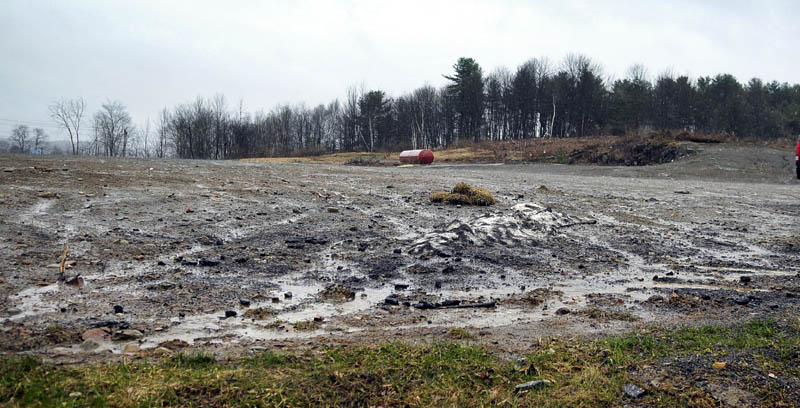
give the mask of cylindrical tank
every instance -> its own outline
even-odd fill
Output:
[[[408,150],[401,152],[399,158],[402,163],[428,164],[432,163],[434,159],[434,155],[432,151],[427,149],[422,149],[420,150]]]

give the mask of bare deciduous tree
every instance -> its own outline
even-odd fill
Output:
[[[12,129],[10,141],[15,144],[19,152],[23,153],[26,152],[30,142],[29,143],[30,132],[28,126],[24,125],[18,125]]]
[[[126,153],[129,132],[133,130],[131,124],[131,118],[123,104],[117,101],[108,101],[102,105],[101,110],[94,114],[94,126],[98,136],[99,142],[103,145],[104,153],[109,156],[125,155]]]
[[[72,155],[80,153],[79,144],[80,140],[79,135],[82,120],[85,108],[85,101],[81,98],[67,100],[63,99],[55,102],[48,107],[51,118],[57,122],[60,126],[68,132],[72,146]]]
[[[34,146],[32,146],[36,149],[39,149],[43,147],[44,143],[46,143],[48,136],[42,128],[35,128],[33,138],[34,136],[33,142]]]

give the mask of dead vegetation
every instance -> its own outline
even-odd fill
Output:
[[[327,287],[316,296],[321,301],[327,301],[331,302],[340,303],[350,301],[355,299],[355,291],[347,287],[338,284],[334,284]]]
[[[276,313],[272,308],[266,307],[261,307],[257,308],[249,309],[244,312],[244,317],[256,320],[264,320],[269,318],[275,315]]]
[[[430,201],[436,203],[441,203],[453,205],[462,205],[489,206],[498,202],[488,190],[471,186],[459,181],[450,193],[444,192],[435,192],[430,195]]]

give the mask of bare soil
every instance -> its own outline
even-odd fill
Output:
[[[712,325],[752,319],[789,319],[800,311],[800,185],[794,178],[792,151],[766,148],[686,143],[686,156],[671,163],[643,167],[536,164],[491,165],[465,164],[400,167],[360,167],[321,164],[0,156],[0,351],[33,353],[64,363],[195,347],[233,354],[261,348],[285,348],[398,340],[414,343],[451,339],[453,327],[476,343],[489,345],[504,354],[519,355],[544,337],[614,334],[643,325]],[[451,206],[429,203],[430,192],[451,190],[459,181],[489,190],[500,203],[490,207]],[[65,242],[68,248],[63,278],[58,270]]]

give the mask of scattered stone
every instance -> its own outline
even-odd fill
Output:
[[[124,310],[122,306],[120,305],[114,305],[113,308],[115,314],[120,314],[124,313]]]
[[[239,305],[246,307],[249,307],[251,303],[250,299],[244,298],[239,299]]]
[[[232,310],[229,310],[225,311],[225,318],[237,317],[237,312]]]
[[[640,387],[630,383],[624,384],[623,390],[624,394],[630,398],[636,399],[640,397],[646,393],[646,391]]]
[[[543,388],[551,385],[551,382],[547,380],[536,380],[517,385],[514,389],[515,393],[528,390],[537,389]]]
[[[124,330],[120,330],[113,333],[111,337],[113,341],[124,341],[137,340],[142,338],[143,334],[141,331],[132,329],[126,329]]]
[[[571,312],[570,309],[569,309],[565,307],[558,308],[555,312],[556,315],[565,315],[570,313]]]
[[[751,282],[752,278],[751,276],[744,275],[739,277],[739,279],[741,283],[746,284]]]
[[[751,300],[749,296],[740,296],[742,297],[738,297],[734,300],[736,304],[741,305],[747,305],[750,301]]]

